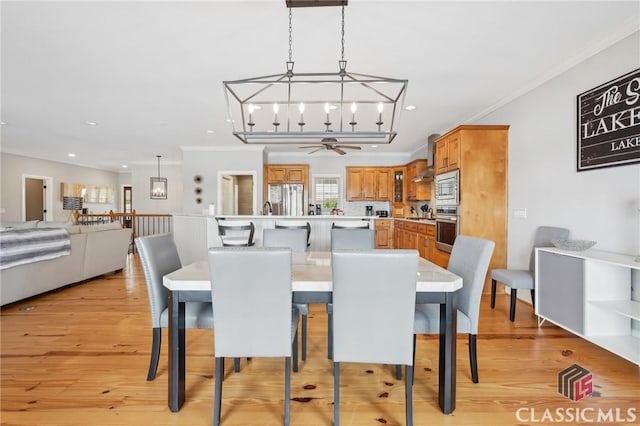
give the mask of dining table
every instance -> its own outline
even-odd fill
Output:
[[[422,258],[419,259],[416,288],[416,304],[440,304],[438,402],[443,413],[450,414],[455,410],[456,390],[456,340],[457,318],[457,294],[463,285],[461,277]],[[172,412],[178,412],[185,401],[186,352],[185,335],[185,303],[192,301],[212,301],[208,259],[202,259],[187,265],[163,277],[163,284],[168,290],[169,325],[168,405]],[[331,303],[332,284],[331,252],[305,252],[292,254],[292,281],[293,303]]]

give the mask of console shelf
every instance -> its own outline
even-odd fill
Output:
[[[640,263],[634,261],[634,256],[593,250],[575,252],[553,248],[537,248],[536,253],[536,315],[555,324],[640,366],[640,340],[638,336],[640,329],[640,302],[632,298],[632,287],[640,288]]]

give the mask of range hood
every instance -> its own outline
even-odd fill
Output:
[[[435,140],[440,137],[440,134],[432,134],[428,137],[427,148],[427,154],[428,166],[426,170],[421,174],[412,179],[413,182],[424,182],[426,183],[434,181],[434,148]]]
[[[434,169],[433,165],[431,165],[420,175],[419,175],[412,179],[413,182],[426,182],[424,183],[432,182],[434,178]]]

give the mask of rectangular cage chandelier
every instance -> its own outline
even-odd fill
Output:
[[[347,72],[344,57],[344,4],[342,10],[342,59],[338,61],[338,73],[294,73],[291,55],[291,8],[289,8],[289,59],[286,63],[286,73],[223,82],[229,118],[233,135],[246,144],[315,144],[326,141],[341,143],[376,144],[389,144],[395,138],[406,94],[407,80]]]

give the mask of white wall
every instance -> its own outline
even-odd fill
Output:
[[[627,253],[640,253],[640,164],[629,165],[577,172],[576,160],[577,144],[577,113],[576,98],[579,94],[640,67],[640,31],[581,63],[550,81],[477,121],[481,124],[509,124],[509,189],[508,268],[526,268],[536,227],[542,225],[554,225],[570,228],[572,239],[597,240],[596,249]],[[514,218],[514,208],[527,208],[527,219]]]
[[[204,209],[208,209],[209,203],[217,203],[218,181],[218,171],[243,172],[256,172],[256,180],[254,184],[257,188],[257,196],[256,205],[259,209],[262,205],[262,197],[263,151],[262,147],[252,146],[231,146],[222,148],[190,147],[183,147],[182,183],[184,189],[181,202],[182,212],[186,214],[202,214]],[[195,203],[196,195],[193,190],[199,186],[203,192],[198,196],[203,199],[201,204]],[[195,183],[194,178],[197,174],[203,178],[200,184]]]
[[[1,180],[0,185],[0,206],[5,212],[0,215],[0,221],[21,221],[22,195],[22,174],[53,177],[53,221],[64,221],[69,219],[69,211],[62,210],[61,191],[61,182],[78,183],[89,185],[107,185],[114,188],[116,195],[113,204],[88,204],[84,207],[90,208],[94,213],[99,213],[118,210],[118,173],[68,164],[4,153],[0,153]]]

